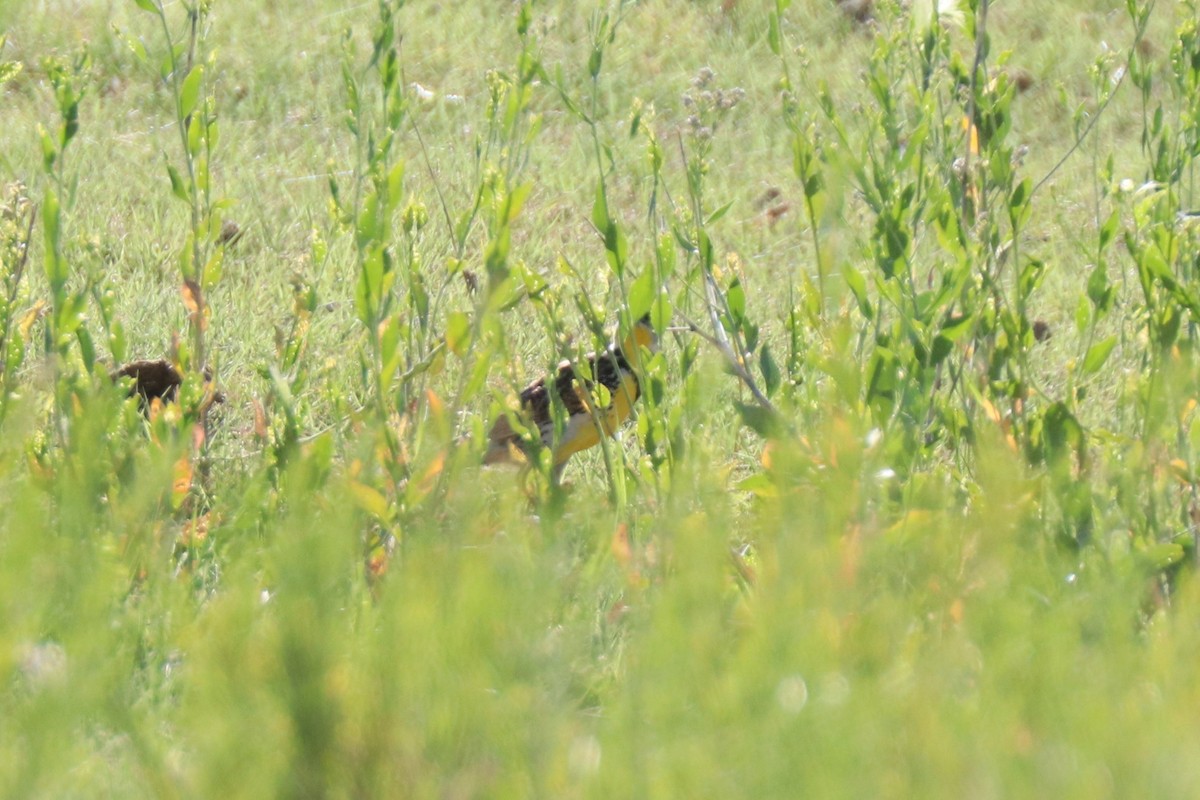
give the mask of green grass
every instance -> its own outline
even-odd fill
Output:
[[[858,25],[827,0],[655,0],[639,3],[216,3],[198,8],[190,48],[187,3],[0,0],[0,573],[0,797],[1193,797],[1200,791],[1195,560],[1200,236],[1195,222],[1200,56],[1194,4],[1054,3],[963,3],[962,19],[926,29],[895,3],[877,2],[875,23]],[[639,415],[616,440],[573,459],[559,487],[544,460],[523,471],[479,467],[487,427],[525,382],[602,343],[648,310],[663,335],[662,353],[646,365]],[[123,361],[168,358],[185,377],[178,402],[145,410],[107,378]],[[963,120],[974,109],[983,136],[971,153]],[[1020,94],[991,79],[1003,72],[1033,79]],[[237,223],[240,239],[220,241],[221,221]],[[982,34],[991,46],[971,80]]]

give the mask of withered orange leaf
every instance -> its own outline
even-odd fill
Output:
[[[193,475],[193,466],[190,453],[182,456],[175,464],[173,470],[173,480],[171,496],[171,507],[178,511],[187,497],[191,487]]]

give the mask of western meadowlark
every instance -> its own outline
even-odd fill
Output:
[[[554,378],[542,378],[532,383],[520,393],[520,416],[530,429],[538,431],[543,445],[552,449],[553,468],[552,477],[557,480],[570,456],[599,444],[601,433],[610,437],[629,416],[641,390],[635,368],[640,362],[641,347],[656,350],[657,340],[648,314],[638,320],[624,342],[599,353],[588,354],[585,359],[591,379],[577,373],[576,365],[569,361],[560,362]],[[507,414],[502,414],[491,428],[484,464],[492,464],[522,460],[529,455],[526,444],[512,426]],[[561,436],[556,440],[552,402],[560,402],[567,416]],[[602,393],[596,383],[605,388]]]

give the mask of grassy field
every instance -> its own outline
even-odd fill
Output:
[[[713,0],[442,2],[0,0],[0,790],[0,797],[1194,797],[1200,794],[1196,539],[1200,518],[1200,186],[1200,12],[1194,2],[937,3]],[[639,368],[644,397],[620,436],[572,459],[560,485],[543,450],[524,468],[480,467],[489,428],[528,381],[623,335],[647,312],[663,343]],[[181,381],[173,399],[144,401],[116,371],[133,361],[162,359]]]

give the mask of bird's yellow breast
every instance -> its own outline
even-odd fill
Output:
[[[578,414],[572,415],[568,421],[561,440],[554,452],[554,463],[558,465],[564,463],[574,454],[590,448],[599,443],[601,434],[596,424],[598,420],[605,435],[611,436],[630,415],[633,403],[638,398],[639,390],[638,382],[632,373],[622,370],[619,387],[612,393],[611,403],[605,408],[593,409],[593,413]]]

